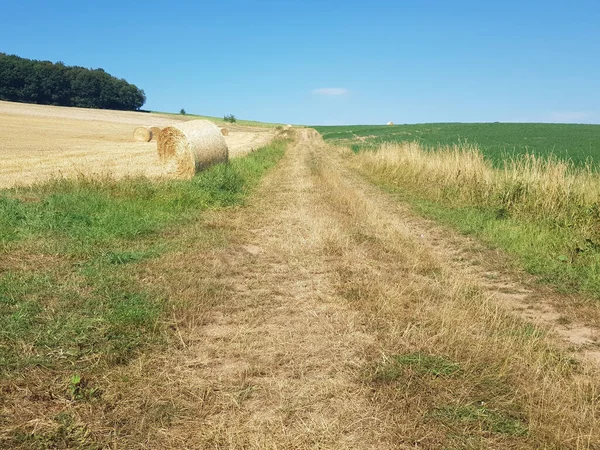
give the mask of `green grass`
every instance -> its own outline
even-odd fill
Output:
[[[378,368],[375,379],[379,381],[389,381],[405,379],[410,376],[410,372],[422,375],[428,375],[436,377],[449,377],[454,375],[460,371],[460,365],[444,357],[418,352],[392,356],[385,364]]]
[[[434,124],[399,125],[389,126],[320,126],[314,127],[325,139],[333,143],[351,146],[355,151],[376,148],[386,142],[417,141],[428,148],[463,143],[476,144],[485,156],[500,166],[507,156],[531,153],[542,155],[553,154],[560,158],[570,158],[577,164],[582,165],[591,157],[596,164],[600,161],[600,125],[521,123],[438,123]],[[363,137],[364,141],[357,140],[356,136]]]
[[[100,363],[107,364],[124,363],[144,345],[161,342],[165,334],[163,316],[166,304],[164,296],[141,286],[136,277],[135,266],[140,262],[177,249],[176,238],[181,227],[200,216],[204,210],[241,204],[267,171],[281,158],[287,145],[286,141],[276,141],[266,147],[229,163],[214,166],[191,179],[154,182],[143,178],[123,180],[84,180],[56,181],[28,188],[0,191],[0,374],[13,374],[32,366],[76,370]]]
[[[401,184],[370,174],[369,179],[401,200],[411,204],[417,213],[453,227],[464,234],[476,237],[491,248],[498,248],[515,258],[515,264],[532,274],[537,276],[539,280],[565,293],[582,293],[600,300],[600,245],[572,227],[559,227],[552,219],[514,217],[497,208],[474,205],[466,205],[449,197],[441,199],[433,197],[423,190],[412,186]]]
[[[490,361],[475,362],[471,357],[459,363],[445,355],[440,355],[423,352],[410,352],[387,357],[374,368],[370,378],[373,388],[379,390],[388,398],[398,397],[397,402],[401,404],[408,397],[418,399],[412,406],[412,414],[422,416],[430,430],[444,430],[445,443],[452,446],[438,448],[485,448],[486,442],[509,439],[515,442],[520,438],[528,435],[528,418],[515,398],[511,398],[510,380],[502,364],[496,368]],[[403,413],[407,406],[401,405]]]
[[[494,209],[479,207],[455,207],[412,197],[412,202],[418,212],[447,224],[452,225],[465,234],[476,236],[489,246],[499,248],[517,257],[519,265],[545,283],[550,284],[562,292],[581,292],[600,298],[600,250],[594,242],[568,228],[559,228],[541,220],[532,221],[521,218],[501,217]]]
[[[474,404],[455,406],[447,406],[439,408],[432,413],[431,416],[444,423],[451,429],[459,429],[464,433],[468,435],[472,435],[478,432],[494,433],[512,436],[524,436],[528,434],[528,429],[526,425],[520,418],[512,416],[504,412],[491,409],[480,403],[481,404]]]

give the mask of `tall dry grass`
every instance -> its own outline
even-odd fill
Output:
[[[378,334],[382,345],[382,361],[366,373],[366,382],[373,388],[373,401],[386,402],[403,442],[419,442],[422,448],[559,448],[585,449],[600,448],[597,368],[580,363],[555,345],[553,334],[517,317],[502,307],[493,294],[471,278],[438,260],[426,246],[412,237],[412,230],[404,223],[383,196],[376,196],[338,169],[321,165],[318,169],[328,203],[338,210],[353,243],[343,236],[336,240],[340,250],[328,249],[336,258],[339,292],[354,307],[363,312],[370,330]],[[444,162],[435,155],[420,155],[417,146],[411,148],[421,173],[412,166],[412,176],[420,177],[424,185],[435,176],[438,183],[472,177],[482,184],[493,182],[492,173],[476,152],[449,151]],[[406,363],[411,358],[430,359],[435,367]],[[396,149],[387,147],[392,161],[403,161]],[[465,171],[460,165],[462,156],[473,162]],[[363,156],[374,162],[383,155],[375,153]],[[388,170],[402,172],[396,164],[389,164]]]
[[[356,158],[357,165],[391,182],[417,189],[431,199],[451,203],[456,205],[481,206],[496,208],[500,214],[546,221],[560,227],[569,227],[594,240],[600,238],[600,177],[590,163],[582,167],[576,166],[571,162],[549,157],[530,154],[507,159],[502,169],[493,168],[476,146],[465,144],[441,147],[434,151],[427,150],[415,142],[394,144],[384,144],[379,150],[362,152]]]

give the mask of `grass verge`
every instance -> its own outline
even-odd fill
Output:
[[[261,178],[283,155],[287,141],[276,141],[266,147],[225,165],[217,165],[191,179],[155,182],[142,178],[115,181],[110,179],[94,180],[56,181],[32,187],[0,192],[0,373],[5,377],[16,377],[26,369],[35,367],[50,371],[68,370],[74,372],[126,362],[147,344],[160,342],[168,332],[164,318],[165,300],[161,294],[141,287],[135,277],[135,264],[177,248],[177,230],[206,210],[241,204]]]
[[[516,257],[520,265],[533,274],[562,291],[584,293],[600,299],[600,229],[597,224],[600,213],[600,177],[589,168],[578,168],[568,163],[550,158],[543,160],[529,155],[509,161],[503,170],[493,168],[474,147],[448,147],[430,152],[413,143],[398,145],[385,145],[379,151],[359,153],[355,158],[356,167],[374,182],[412,204],[418,212],[452,226],[464,233],[474,235],[493,247],[499,248]]]

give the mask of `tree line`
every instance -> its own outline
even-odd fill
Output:
[[[66,66],[63,62],[38,61],[0,53],[0,100],[63,106],[72,106],[90,108],[126,110],[139,110],[146,100],[144,91],[123,79],[119,79],[109,74],[102,69],[89,69],[77,66]]]

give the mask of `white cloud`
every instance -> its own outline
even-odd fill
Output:
[[[590,117],[590,114],[585,112],[557,112],[550,114],[548,120],[551,122],[569,123],[570,122],[579,122],[584,120]]]
[[[313,94],[328,96],[340,96],[348,94],[348,90],[343,88],[320,88],[318,89],[312,90]]]

